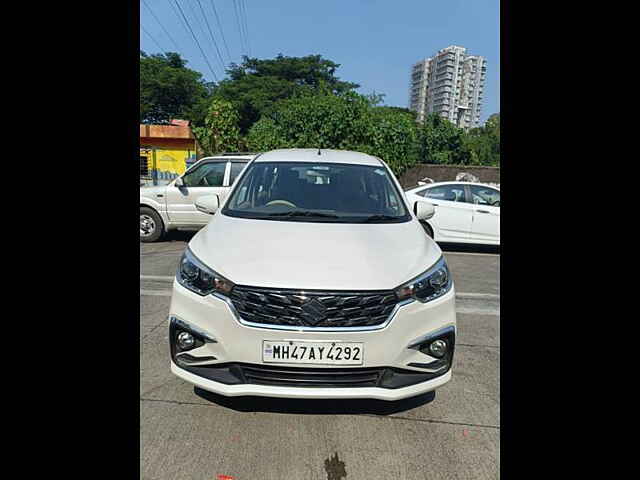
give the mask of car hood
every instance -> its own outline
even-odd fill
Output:
[[[188,246],[198,258],[217,272],[237,284],[253,286],[277,288],[344,290],[379,290],[392,289],[422,273],[436,262],[443,255],[436,243],[429,238],[416,220],[403,223],[371,224],[351,224],[258,220],[229,217],[217,212],[209,224],[192,238]]]

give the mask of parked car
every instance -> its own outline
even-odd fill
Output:
[[[202,389],[228,396],[250,395],[301,398],[368,398],[396,400],[432,391],[451,380],[456,330],[453,281],[440,247],[425,234],[418,220],[427,220],[435,213],[431,204],[420,200],[407,202],[397,179],[381,159],[361,153],[332,150],[275,150],[259,155],[246,167],[227,197],[203,196],[195,203],[198,209],[213,215],[212,220],[192,238],[180,262],[174,283],[168,321],[172,373]]]
[[[438,242],[483,244],[490,245],[500,245],[500,188],[479,183],[457,182],[437,182],[409,189],[405,193],[409,201],[425,200],[433,204],[435,208],[435,213],[433,217],[421,222],[426,233]]]
[[[193,230],[202,228],[209,221],[210,217],[196,209],[195,202],[198,198],[204,195],[216,194],[221,198],[225,197],[238,175],[247,164],[257,154],[238,154],[231,153],[218,156],[203,158],[193,165],[182,175],[178,177],[167,185],[140,188],[140,241],[145,242],[155,242],[162,238],[167,231],[175,229]]]

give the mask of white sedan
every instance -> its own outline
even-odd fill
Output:
[[[426,200],[435,206],[435,215],[430,219],[421,222],[425,230],[436,242],[467,243],[495,245],[500,245],[500,188],[478,183],[462,182],[440,182],[423,185],[409,189],[405,193],[410,204],[418,200]]]

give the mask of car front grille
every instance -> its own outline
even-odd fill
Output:
[[[335,369],[315,368],[311,369],[297,368],[269,367],[257,365],[242,365],[241,369],[246,383],[279,386],[318,387],[334,388],[339,387],[376,387],[384,369],[379,368]]]
[[[388,319],[398,302],[394,291],[349,292],[326,292],[270,289],[242,286],[234,286],[230,298],[242,320],[258,324],[297,327],[365,327],[381,325]]]

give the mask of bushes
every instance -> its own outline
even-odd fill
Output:
[[[277,145],[277,148],[325,148],[348,149],[350,145],[359,144],[364,141],[362,124],[369,108],[363,98],[354,94],[338,96],[328,94],[318,95],[303,94],[279,102],[274,112],[261,118],[249,131],[247,139],[250,148],[260,150]]]
[[[418,162],[418,127],[411,114],[405,112],[391,110],[380,107],[373,109],[369,117],[368,134],[364,144],[354,146],[354,150],[370,154],[383,159],[397,176],[399,176]]]
[[[495,114],[490,116],[484,126],[477,128],[471,130],[466,137],[465,142],[465,148],[469,151],[470,159],[470,163],[474,165],[481,165],[500,166],[500,114]]]
[[[429,114],[420,128],[419,133],[419,157],[421,163],[438,164],[464,164],[468,163],[468,153],[464,148],[464,131],[447,120],[436,114]]]
[[[223,151],[238,150],[265,151],[282,148],[327,148],[358,151],[376,156],[385,161],[397,176],[418,163],[476,165],[499,165],[499,116],[492,116],[485,127],[474,129],[468,133],[437,115],[429,115],[423,124],[416,123],[414,113],[402,109],[376,106],[366,97],[352,92],[336,95],[330,92],[320,93],[303,90],[291,98],[278,101],[269,114],[265,114],[250,128],[246,137],[242,139],[238,126],[238,113],[229,101],[218,99],[212,101],[206,120],[206,127],[193,129],[202,146],[211,154]]]
[[[239,117],[237,111],[230,102],[218,99],[214,99],[211,103],[206,117],[204,127],[193,127],[192,130],[198,141],[205,151],[206,156],[227,151],[235,151],[242,150],[244,143],[241,138],[238,126]]]
[[[252,150],[261,151],[277,148],[328,148],[359,151],[379,157],[389,164],[390,168],[398,175],[417,162],[417,127],[411,114],[372,106],[364,96],[349,92],[341,95],[326,94],[320,95],[302,94],[278,103],[277,107],[271,115],[262,117],[249,131],[247,138],[248,147]]]

